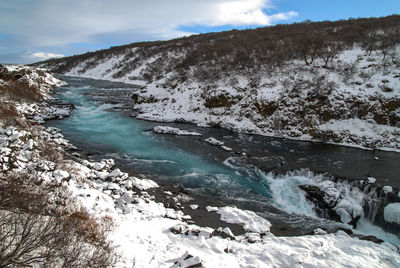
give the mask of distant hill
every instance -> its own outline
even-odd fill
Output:
[[[218,126],[238,131],[300,139],[315,140],[374,148],[400,150],[400,43],[400,16],[393,15],[382,18],[370,18],[317,22],[307,22],[245,30],[235,30],[218,33],[203,34],[166,41],[136,43],[64,58],[48,60],[33,65],[48,68],[55,73],[120,81],[143,85],[143,89],[133,94],[140,118],[164,121],[184,121],[206,126]]]

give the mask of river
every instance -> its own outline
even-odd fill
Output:
[[[349,227],[316,217],[312,209],[312,205],[306,201],[303,193],[297,186],[301,184],[312,184],[317,180],[322,180],[329,175],[354,180],[365,179],[370,176],[394,186],[398,186],[396,179],[400,171],[400,154],[391,152],[369,151],[325,144],[234,133],[228,130],[196,127],[195,125],[178,123],[161,123],[139,120],[134,118],[135,113],[131,99],[132,92],[140,89],[135,86],[105,81],[70,77],[61,77],[69,84],[55,90],[54,95],[60,100],[74,104],[76,108],[67,119],[49,121],[47,124],[61,129],[65,137],[69,140],[91,159],[95,160],[111,157],[115,159],[119,167],[124,171],[150,178],[160,183],[172,183],[181,185],[193,193],[208,198],[218,199],[229,205],[235,205],[239,207],[252,210],[276,224],[293,229],[301,229],[305,234],[320,226],[329,230],[341,227]],[[151,130],[158,125],[166,125],[200,133],[202,136],[179,136],[156,134]],[[364,227],[366,234],[375,234],[383,239],[400,244],[398,238],[366,223],[360,227],[361,232]],[[213,137],[224,142],[226,146],[231,147],[234,151],[228,152],[203,141],[209,137]]]

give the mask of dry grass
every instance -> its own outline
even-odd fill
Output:
[[[54,189],[36,186],[31,183],[33,179],[30,175],[14,176],[0,177],[0,267],[26,267],[35,263],[50,267],[112,267],[116,260],[113,247],[106,239],[107,233],[110,229],[112,222],[104,220],[100,223],[85,212],[77,211],[70,213],[63,206],[55,207],[49,203]]]
[[[36,102],[43,100],[43,96],[39,89],[36,87],[29,84],[28,81],[20,79],[21,80],[10,81],[6,84],[0,85],[0,94],[3,96],[7,96],[10,100],[17,101],[23,101],[31,103]]]

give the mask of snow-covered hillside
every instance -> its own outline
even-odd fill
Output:
[[[397,36],[398,27],[381,27],[379,19],[370,23],[367,30],[351,33],[346,24],[319,25],[298,24],[284,28],[274,27],[254,31],[238,31],[187,38],[147,45],[139,44],[40,63],[38,65],[66,75],[103,79],[142,85],[142,89],[131,94],[136,104],[133,108],[139,111],[138,118],[170,122],[174,121],[195,123],[201,126],[216,126],[243,132],[305,140],[313,140],[374,149],[400,150],[400,48]],[[307,29],[315,34],[307,38],[308,33],[300,34]],[[399,19],[395,16],[387,19],[392,22]],[[285,31],[293,31],[289,36],[284,35]],[[283,39],[271,41],[273,37]]]
[[[82,221],[88,221],[87,225],[81,225],[77,232],[82,235],[91,230],[104,230],[99,227],[107,222],[107,239],[98,241],[99,233],[94,233],[96,237],[86,237],[84,241],[72,244],[81,246],[71,254],[69,245],[54,250],[54,255],[49,255],[50,259],[40,256],[39,252],[45,252],[49,245],[47,240],[42,241],[39,248],[30,247],[15,258],[0,258],[1,266],[23,263],[29,258],[29,265],[60,267],[68,266],[77,267],[148,267],[340,267],[400,267],[400,257],[398,247],[387,242],[380,244],[351,237],[341,230],[331,235],[320,229],[315,230],[315,235],[296,237],[277,237],[270,233],[271,223],[250,211],[246,211],[231,207],[200,207],[192,202],[190,197],[181,198],[175,197],[178,207],[183,205],[221,215],[221,221],[243,225],[245,234],[236,236],[227,228],[216,229],[198,226],[190,222],[190,218],[177,209],[166,208],[162,203],[157,203],[149,191],[160,186],[150,180],[141,180],[114,167],[114,162],[111,158],[96,162],[85,161],[77,154],[67,153],[73,147],[56,128],[47,128],[28,122],[33,113],[41,117],[41,111],[31,100],[28,112],[22,111],[11,116],[26,124],[15,124],[8,113],[0,116],[0,182],[2,197],[8,186],[15,186],[13,179],[24,178],[22,189],[48,189],[52,192],[50,200],[46,200],[48,217],[52,217],[51,208],[64,206],[69,209],[65,213],[71,213]],[[0,213],[7,216],[8,210],[20,206],[28,210],[35,204],[8,204],[9,199],[0,199]],[[0,239],[2,249],[1,256],[13,256],[14,241],[20,242],[18,233],[7,247],[3,247],[9,240]],[[111,243],[118,255],[115,262],[107,258],[108,251],[100,251],[101,255],[93,254],[107,242]],[[22,69],[12,74],[23,74],[17,80],[15,76],[3,83],[3,90],[10,90],[10,81],[33,78],[24,70],[38,71],[29,69]],[[19,103],[15,95],[2,95],[2,100],[11,103]],[[3,221],[0,230],[2,239],[9,234],[7,227],[9,223]],[[53,83],[44,83],[46,87],[58,85],[60,81],[48,76]],[[13,200],[24,200],[25,195],[30,196],[33,192],[27,192],[22,196],[12,196]],[[388,220],[397,220],[396,214],[391,213],[388,207],[387,216]],[[29,235],[40,235],[29,229]],[[41,216],[44,223],[48,222],[48,218]],[[73,214],[74,209],[80,211],[80,214]],[[20,103],[25,103],[25,99],[20,99]],[[166,197],[172,194],[165,192]],[[19,229],[18,221],[15,225]],[[84,258],[92,256],[90,260]]]

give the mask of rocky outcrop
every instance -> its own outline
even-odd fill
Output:
[[[313,209],[317,216],[323,218],[341,222],[340,221],[340,217],[334,209],[336,202],[327,202],[328,199],[329,201],[329,197],[327,193],[321,190],[318,186],[312,185],[300,185],[299,188],[305,192],[305,196],[307,200],[314,204],[314,208]]]
[[[341,181],[336,182],[330,181],[324,181],[315,185],[300,185],[299,188],[305,192],[305,196],[308,201],[314,205],[313,211],[320,217],[349,224],[356,228],[358,220],[362,217],[366,218],[372,223],[379,226],[389,232],[399,235],[400,225],[397,221],[388,221],[388,215],[385,219],[385,208],[390,204],[400,202],[399,190],[391,187],[383,187],[379,185],[375,185],[375,180],[371,179],[359,182],[355,182],[351,184]]]

